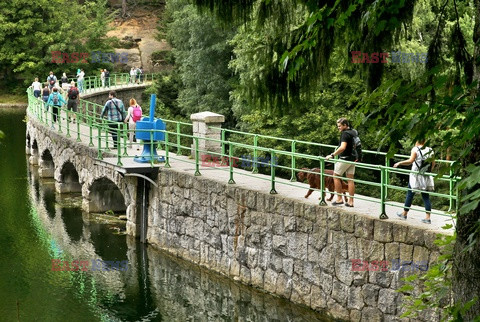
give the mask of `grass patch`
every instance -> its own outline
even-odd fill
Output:
[[[0,104],[16,104],[21,103],[25,104],[28,102],[26,94],[18,94],[4,93],[0,93]]]

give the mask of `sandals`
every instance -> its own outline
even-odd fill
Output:
[[[344,205],[347,207],[353,207],[355,206],[347,203]]]
[[[343,202],[339,202],[333,201],[331,205],[335,206],[339,205],[343,205],[345,203]]]

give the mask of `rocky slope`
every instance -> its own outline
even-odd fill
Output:
[[[117,69],[125,71],[129,71],[132,66],[137,67],[142,66],[145,72],[158,72],[164,67],[152,60],[152,53],[159,51],[171,50],[165,39],[159,40],[155,37],[158,34],[157,29],[158,18],[164,7],[154,6],[156,7],[142,5],[138,5],[134,7],[129,7],[126,19],[117,18],[112,24],[113,29],[106,34],[110,37],[117,37],[120,41],[121,47],[132,47],[130,48],[118,48],[114,51],[119,54],[124,53],[128,53],[128,62],[124,63],[117,63]],[[118,6],[117,2],[114,8]]]

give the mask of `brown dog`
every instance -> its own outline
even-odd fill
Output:
[[[304,182],[306,178],[310,186],[309,190],[305,196],[307,199],[313,191],[313,189],[320,189],[320,174],[312,173],[302,171],[297,173],[296,177],[298,182]],[[332,200],[334,196],[331,192],[335,191],[334,186],[334,181],[333,177],[328,176],[324,176],[324,188],[330,192],[330,197],[328,201]],[[348,192],[348,184],[343,180],[341,180],[342,186],[342,193]],[[320,173],[320,169],[318,168],[309,169],[307,168],[301,168],[304,170]],[[325,174],[333,176],[334,172],[335,171],[326,169],[324,171]],[[345,194],[344,197],[345,203],[347,203],[347,197]]]

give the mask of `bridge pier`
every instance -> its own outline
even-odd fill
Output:
[[[36,141],[35,140],[31,148],[26,148],[28,149],[30,153],[29,162],[32,165],[38,165],[38,147],[36,143]]]
[[[42,155],[42,156],[39,163],[39,167],[38,172],[39,170],[39,176],[43,178],[53,178],[54,176],[55,167],[53,162],[53,158],[48,150],[46,150]]]

